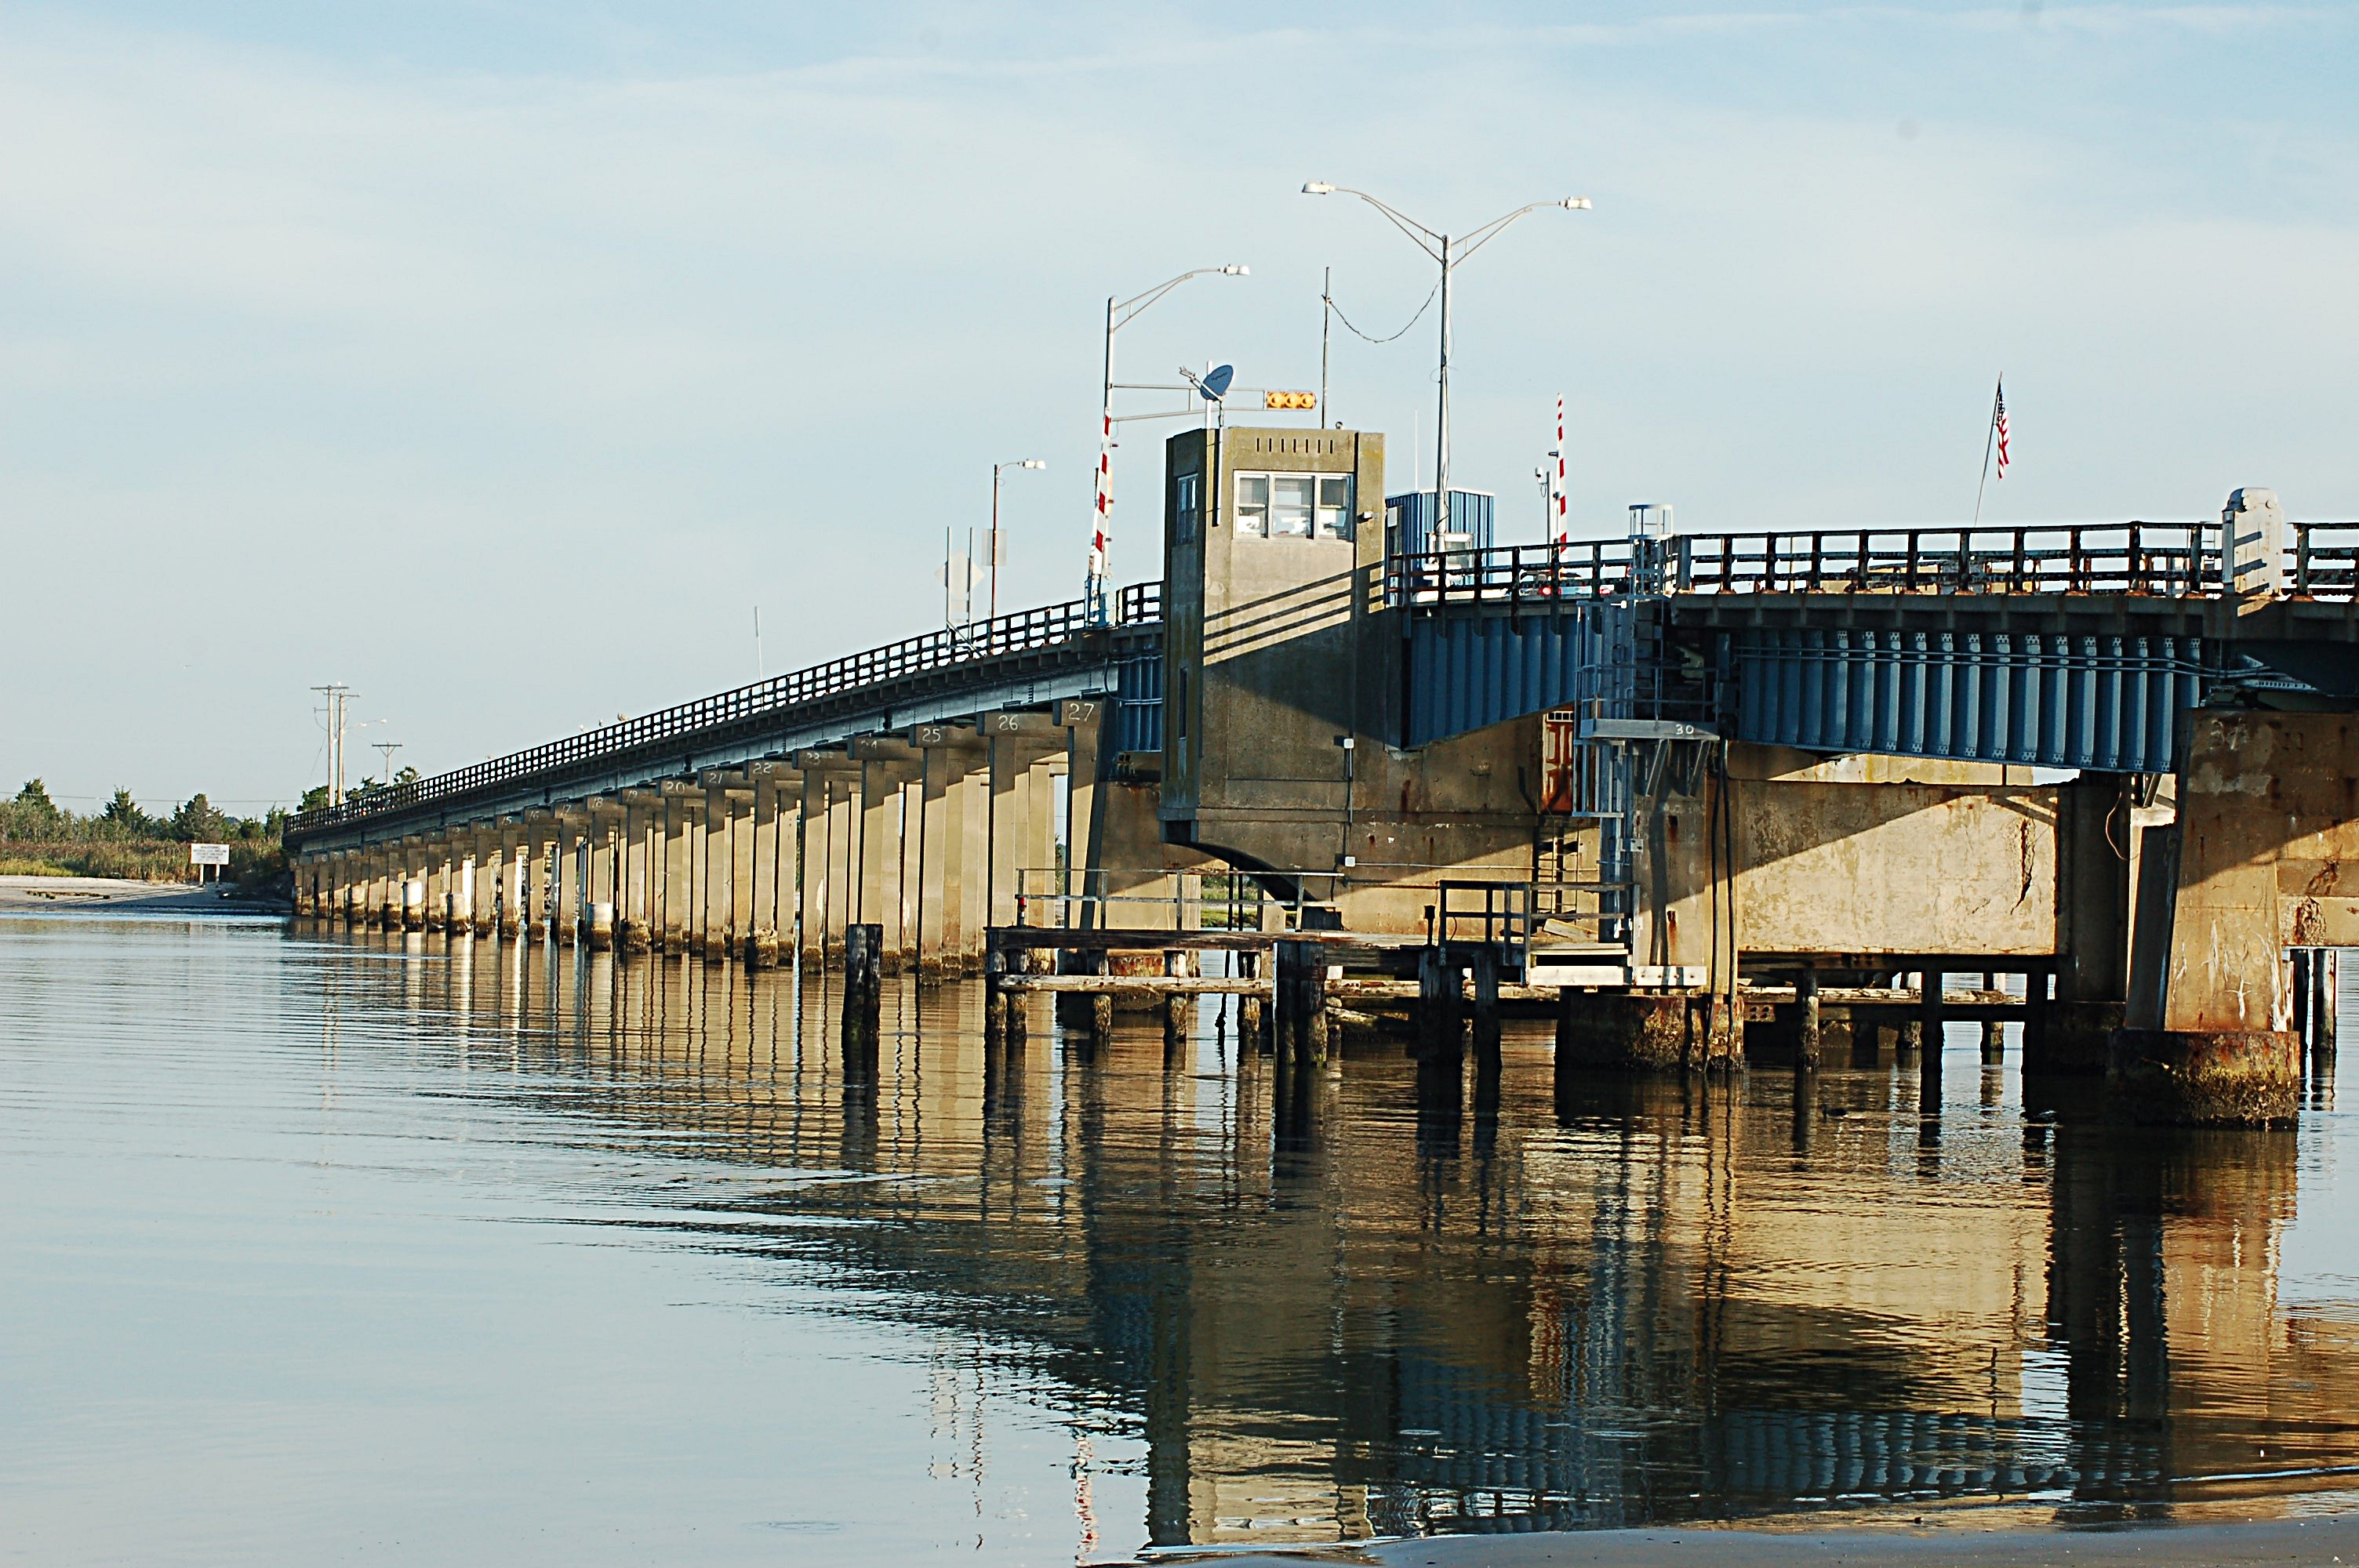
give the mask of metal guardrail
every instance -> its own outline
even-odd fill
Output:
[[[1386,564],[1385,589],[1387,604],[1544,603],[1647,593],[1744,593],[1820,592],[2124,595],[2188,597],[2225,592],[2218,524],[2133,522],[2125,524],[2006,528],[1863,529],[1684,535],[1663,540],[1598,541],[1437,552],[1392,557]],[[2294,524],[2281,565],[2283,591],[2298,599],[2359,599],[2359,523]]]
[[[1429,941],[1451,942],[1464,939],[1460,932],[1470,925],[1479,933],[1471,939],[1481,944],[1501,946],[1514,957],[1510,967],[1519,973],[1528,970],[1535,888],[1531,881],[1482,881],[1445,879],[1438,882],[1439,900],[1429,914]]]
[[[650,745],[745,720],[780,713],[823,698],[962,665],[1062,645],[1097,628],[1087,618],[1085,601],[1079,599],[912,637],[402,785],[385,787],[359,800],[293,815],[287,827],[299,833],[355,822],[386,812],[450,799],[564,766],[631,753]],[[1127,586],[1119,591],[1116,624],[1132,625],[1160,620],[1162,583],[1158,581]]]

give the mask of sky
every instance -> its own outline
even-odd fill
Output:
[[[1433,288],[1433,265],[1360,201],[1300,194],[1307,178],[1368,189],[1433,228],[1461,233],[1523,203],[1585,194],[1593,211],[1534,212],[1454,277],[1452,481],[1497,493],[1502,544],[1541,539],[1540,465],[1564,396],[1575,535],[1618,535],[1632,501],[1673,503],[1682,531],[1960,523],[1973,514],[1995,377],[2006,373],[2015,464],[1983,504],[1986,523],[2212,515],[2235,485],[2273,485],[2299,520],[2359,519],[2358,6],[2344,5],[781,5],[709,0],[0,4],[0,785],[38,775],[77,807],[126,787],[153,809],[201,791],[234,811],[293,801],[325,774],[318,684],[353,687],[353,772],[452,767],[940,625],[943,533],[987,524],[995,460],[1045,459],[1005,478],[1003,610],[1074,597],[1088,540],[1104,304],[1198,265],[1251,267],[1184,284],[1121,332],[1117,379],[1171,382],[1180,363],[1234,362],[1244,386],[1317,385],[1324,267],[1340,309],[1374,338],[1408,324]],[[1388,433],[1391,491],[1431,479],[1434,316],[1381,347],[1333,329],[1328,418]],[[1131,423],[1115,460],[1114,575],[1158,577],[1161,424]]]

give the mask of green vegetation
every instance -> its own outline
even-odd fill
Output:
[[[27,780],[12,800],[0,801],[0,874],[83,875],[170,882],[196,880],[187,849],[190,842],[220,842],[231,845],[230,875],[248,890],[269,888],[286,878],[286,864],[280,840],[286,813],[276,808],[262,817],[240,818],[220,811],[201,792],[161,818],[146,813],[126,789],[118,789],[103,811],[87,816],[55,806],[41,779]]]
[[[392,791],[419,783],[421,776],[416,767],[405,766],[396,773],[390,784],[381,783],[371,777],[364,777],[357,785],[346,789],[343,797],[344,804],[372,803],[391,795]],[[331,785],[320,784],[307,790],[297,809],[305,812],[324,808],[335,803]]]

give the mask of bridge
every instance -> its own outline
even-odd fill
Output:
[[[2220,522],[1725,534],[1507,548],[1419,548],[1379,524],[1385,442],[1375,432],[1233,429],[1184,432],[1167,444],[1164,579],[1126,589],[1105,621],[1075,601],[939,631],[299,816],[288,831],[299,915],[774,965],[830,963],[853,926],[875,928],[886,965],[933,980],[978,971],[995,930],[1052,926],[1099,950],[1125,932],[1244,929],[1310,937],[1426,974],[1423,1005],[1456,1008],[1461,958],[1497,949],[1498,976],[1551,1000],[1565,1063],[1696,1070],[1787,1053],[1805,1066],[1843,1033],[1936,1059],[1945,1018],[2020,1021],[2027,1068],[2109,1072],[2127,1102],[2177,1120],[2271,1120],[2289,1114],[2327,965],[2310,954],[2359,941],[2359,873],[2343,872],[2359,761],[2359,524],[2287,522],[2267,492],[2238,492]],[[1980,975],[1990,978],[1964,1002],[1946,977]]]

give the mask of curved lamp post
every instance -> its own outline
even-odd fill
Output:
[[[1453,237],[1422,225],[1366,191],[1311,180],[1301,187],[1302,193],[1315,195],[1346,194],[1357,197],[1380,211],[1440,265],[1440,314],[1439,337],[1436,506],[1433,529],[1437,535],[1449,525],[1450,418],[1451,277],[1455,268],[1519,218],[1547,207],[1582,211],[1593,207],[1589,197],[1572,197],[1528,204],[1485,223],[1467,235]]]

